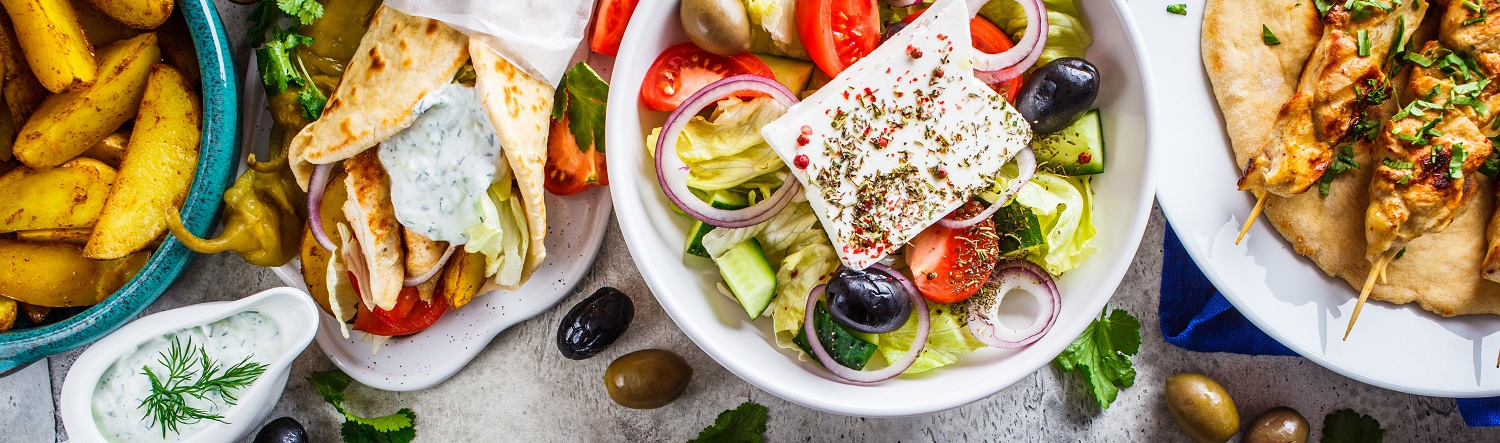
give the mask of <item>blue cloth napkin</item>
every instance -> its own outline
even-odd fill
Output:
[[[1294,352],[1278,342],[1256,327],[1228,302],[1193,262],[1169,224],[1163,243],[1164,256],[1159,310],[1162,332],[1167,342],[1190,351],[1205,352],[1225,352],[1248,355],[1296,356]],[[1470,426],[1500,426],[1500,396],[1491,398],[1457,399],[1457,404],[1466,423]]]

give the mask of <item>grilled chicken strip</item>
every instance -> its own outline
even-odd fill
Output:
[[[368,273],[367,282],[359,282],[368,286],[358,288],[367,307],[392,310],[403,287],[405,272],[403,243],[401,233],[402,229],[395,215],[390,193],[390,182],[375,150],[371,149],[362,152],[345,161],[344,166],[348,175],[346,182],[349,197],[343,209],[363,253],[365,269]]]
[[[1421,21],[1430,2],[1408,2],[1388,12],[1375,9],[1368,18],[1353,20],[1351,12],[1336,4],[1324,17],[1325,30],[1302,74],[1297,92],[1282,106],[1273,129],[1273,135],[1260,154],[1248,161],[1238,184],[1238,189],[1287,196],[1303,193],[1320,179],[1334,157],[1334,147],[1347,135],[1365,107],[1361,92],[1383,82],[1386,59],[1398,38],[1404,41]],[[1361,56],[1362,47],[1367,55]]]
[[[1477,115],[1480,128],[1493,141],[1500,131],[1496,126],[1496,111],[1500,111],[1500,93],[1497,93],[1495,81],[1500,79],[1500,0],[1472,0],[1465,4],[1462,0],[1452,0],[1440,23],[1439,37],[1448,47],[1462,49],[1472,56],[1481,71],[1493,81],[1480,96],[1480,101],[1485,104],[1490,112]],[[1500,283],[1500,211],[1495,211],[1487,230],[1488,249],[1483,264],[1483,278]]]

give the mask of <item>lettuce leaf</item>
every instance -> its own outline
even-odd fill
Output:
[[[1046,7],[1049,25],[1048,39],[1041,56],[1036,65],[1041,66],[1057,58],[1070,57],[1084,57],[1085,50],[1091,45],[1092,39],[1076,5],[1073,0],[1043,0]],[[1025,34],[1026,22],[1024,11],[1018,2],[1011,0],[992,0],[981,7],[979,14],[994,23],[1010,36],[1013,41],[1018,41]]]
[[[948,365],[957,361],[961,355],[986,347],[968,332],[964,308],[953,304],[942,304],[928,302],[930,318],[930,332],[926,346],[912,366],[905,370],[902,374],[915,374]],[[914,314],[905,325],[894,331],[878,335],[878,350],[888,362],[900,359],[910,350],[917,331],[918,318]]]
[[[746,0],[746,9],[751,24],[750,31],[750,51],[804,59],[810,59],[800,40],[796,27],[795,14],[795,0]]]
[[[481,199],[481,223],[470,227],[465,232],[470,240],[464,246],[466,252],[483,254],[486,259],[486,277],[494,277],[497,284],[511,286],[519,284],[529,243],[529,233],[525,214],[519,198],[513,198],[512,184],[506,172],[506,180],[493,183],[487,192],[487,198]]]
[[[767,97],[756,98],[747,102],[731,97],[720,101],[709,119],[699,116],[694,117],[684,128],[678,140],[678,155],[690,168],[687,184],[691,188],[704,191],[729,189],[755,182],[756,187],[768,183],[779,184],[783,179],[778,173],[785,173],[785,164],[758,133],[759,129],[785,113],[785,106]],[[647,147],[653,154],[660,131],[658,127],[647,138]]]
[[[1023,187],[1015,198],[1015,202],[1031,209],[1038,218],[1045,236],[1045,245],[1039,250],[1028,255],[1027,259],[1037,263],[1053,275],[1059,275],[1074,268],[1099,249],[1091,243],[1096,231],[1092,218],[1092,191],[1087,177],[1068,177],[1039,171],[1032,180]]]

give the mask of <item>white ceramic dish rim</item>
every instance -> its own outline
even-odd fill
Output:
[[[1371,373],[1368,365],[1400,364],[1401,357],[1382,358],[1365,353],[1348,354],[1362,335],[1369,335],[1374,324],[1395,329],[1428,322],[1475,330],[1493,331],[1500,320],[1475,316],[1444,318],[1422,311],[1413,303],[1398,305],[1371,300],[1363,309],[1360,322],[1349,342],[1337,343],[1359,292],[1341,280],[1325,276],[1309,258],[1295,254],[1288,242],[1261,217],[1247,236],[1241,253],[1270,272],[1288,262],[1317,274],[1320,286],[1308,289],[1331,288],[1332,294],[1305,295],[1305,301],[1322,305],[1331,297],[1331,312],[1318,314],[1334,328],[1322,351],[1299,340],[1303,331],[1284,330],[1272,317],[1283,313],[1270,311],[1265,304],[1288,305],[1290,301],[1267,301],[1255,288],[1240,286],[1224,272],[1244,273],[1245,269],[1223,270],[1216,267],[1209,248],[1225,247],[1214,239],[1204,242],[1189,241],[1189,236],[1212,230],[1198,229],[1197,214],[1205,209],[1194,205],[1206,196],[1192,188],[1201,182],[1198,177],[1182,176],[1161,179],[1158,195],[1162,212],[1178,233],[1186,252],[1208,279],[1252,324],[1301,356],[1350,379],[1386,389],[1423,396],[1465,398],[1500,396],[1500,386],[1461,388],[1437,387],[1410,380],[1439,378],[1427,374],[1432,363],[1416,363],[1400,366],[1411,368],[1412,379],[1401,381]],[[1206,144],[1200,140],[1179,150],[1175,140],[1158,139],[1155,169],[1163,172],[1188,166],[1180,162],[1194,161],[1191,167],[1238,175],[1239,169],[1228,155],[1227,136],[1223,135],[1222,117],[1210,89],[1188,89],[1180,82],[1174,84],[1174,100],[1163,105],[1162,119],[1176,120],[1187,114],[1212,113],[1219,136]],[[1148,22],[1163,21],[1160,26],[1147,26],[1146,39],[1182,40],[1182,26],[1192,26],[1193,36],[1191,55],[1180,55],[1185,51],[1157,51],[1158,57],[1146,61],[1155,68],[1188,69],[1184,64],[1192,64],[1191,76],[1205,76],[1197,44],[1203,9],[1190,7],[1186,18],[1175,15],[1149,18]],[[1474,349],[1462,352],[1476,354],[1474,368],[1477,378],[1484,379],[1484,370],[1494,361],[1495,345],[1480,348],[1488,332],[1477,337],[1459,339],[1473,342]],[[1184,149],[1221,149],[1224,165],[1212,164],[1171,154]],[[1234,191],[1232,206],[1235,227],[1250,210],[1254,200],[1246,193]],[[1442,350],[1451,345],[1447,340],[1414,339],[1416,346]],[[1398,345],[1377,346],[1385,355],[1403,355]],[[1160,11],[1160,4],[1141,4],[1142,16]],[[1234,177],[1229,176],[1216,185],[1232,191]],[[1192,102],[1211,103],[1211,111]],[[1168,81],[1164,75],[1158,81]]]
[[[316,329],[319,309],[304,292],[280,286],[236,301],[208,302],[160,312],[135,320],[93,344],[74,361],[66,377],[60,395],[60,412],[71,442],[105,442],[94,421],[92,414],[92,396],[99,379],[122,353],[137,348],[140,344],[178,330],[214,322],[239,313],[253,310],[271,317],[281,330],[286,345],[276,359],[266,363],[269,367],[252,385],[241,393],[238,404],[230,408],[225,415],[225,423],[212,422],[200,432],[180,441],[184,443],[202,443],[235,440],[223,438],[229,435],[244,437],[260,425],[280,398],[289,375],[291,364],[311,342]]]
[[[669,315],[696,344],[720,364],[741,378],[782,398],[819,410],[848,415],[879,417],[906,416],[941,411],[977,401],[1000,391],[1045,365],[1086,328],[1089,322],[1057,326],[1050,334],[1071,337],[1065,341],[1053,341],[1044,348],[1040,342],[1023,352],[1048,354],[1024,371],[1009,371],[986,384],[966,389],[962,393],[944,396],[941,401],[919,401],[900,404],[840,404],[818,395],[796,389],[778,380],[770,373],[751,368],[730,350],[708,345],[713,341],[704,333],[683,320],[696,313],[688,312],[665,295],[673,284],[657,266],[638,266],[660,257],[643,256],[641,243],[651,240],[633,236],[625,224],[632,220],[651,220],[636,206],[621,203],[615,210],[632,257],[655,295]],[[1133,218],[1125,231],[1130,239],[1112,260],[1101,254],[1089,260],[1111,261],[1102,273],[1105,277],[1100,289],[1113,293],[1130,265],[1148,221],[1154,194],[1152,142],[1159,133],[1153,76],[1145,48],[1131,11],[1123,0],[1109,0],[1134,54],[1141,86],[1144,112],[1143,177]],[[609,103],[637,103],[638,78],[654,56],[641,60],[632,60],[623,49],[615,67],[616,76],[609,99]],[[645,12],[651,4],[642,4],[628,28],[621,48],[634,48],[667,24],[650,21],[656,18]],[[635,180],[617,179],[610,188],[614,198],[626,201],[645,199],[654,192],[654,181],[645,189],[635,188]],[[617,141],[617,131],[607,131],[611,146],[628,146]],[[1090,308],[1093,312],[1103,308],[1110,297],[1104,296]],[[819,372],[818,376],[832,381],[831,376]],[[630,168],[610,168],[619,171],[635,171]],[[616,126],[615,119],[610,119],[610,127]],[[619,124],[639,125],[638,121]],[[662,2],[672,6],[676,2]]]

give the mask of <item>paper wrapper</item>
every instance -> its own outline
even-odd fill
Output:
[[[386,0],[385,5],[408,14],[442,21],[484,42],[508,60],[553,85],[560,85],[562,77],[586,33],[595,0],[443,0]]]

